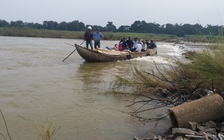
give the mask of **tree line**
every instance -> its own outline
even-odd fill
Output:
[[[59,23],[55,21],[43,21],[43,23],[42,24],[38,23],[32,23],[24,22],[21,20],[8,22],[0,19],[0,28],[3,27],[23,27],[41,29],[57,30],[78,31],[85,31],[87,27],[88,26],[92,26],[93,30],[96,30],[98,27],[101,31],[114,32],[127,32],[142,33],[163,34],[167,34],[174,35],[179,37],[183,37],[186,35],[223,35],[223,26],[221,26],[215,25],[217,26],[208,25],[204,27],[202,25],[198,24],[190,25],[192,24],[171,24],[169,23],[161,25],[156,23],[148,23],[143,20],[143,21],[138,20],[129,26],[130,25],[122,25],[118,28],[110,21],[107,23],[105,27],[97,25],[86,25],[82,22],[75,20],[71,22],[66,22],[64,21]]]

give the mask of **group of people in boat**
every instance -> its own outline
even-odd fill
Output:
[[[152,40],[150,40],[150,43],[148,40],[144,41],[141,39],[140,41],[138,38],[134,38],[133,42],[129,36],[127,39],[123,38],[120,40],[119,44],[115,44],[114,49],[117,50],[121,51],[126,50],[132,51],[133,52],[137,52],[146,51],[146,49],[153,49],[157,47],[154,41]]]
[[[132,40],[129,36],[126,40],[126,38],[122,38],[119,43],[114,45],[114,47],[111,48],[113,49],[114,49],[118,51],[122,51],[127,50],[134,52],[138,52],[145,51],[148,49],[153,49],[157,47],[153,40],[150,40],[150,43],[148,40],[144,41],[141,39],[140,41],[138,38],[134,38],[134,40]],[[92,28],[93,27],[89,26],[87,31],[84,34],[84,39],[86,42],[86,47],[88,48],[90,44],[91,49],[93,49],[92,39],[93,41],[94,39],[94,49],[100,48],[100,39],[104,37],[102,33],[101,33],[99,29],[95,30],[97,31],[93,33]],[[108,49],[112,49],[110,48],[108,48]]]

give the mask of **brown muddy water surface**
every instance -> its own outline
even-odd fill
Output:
[[[164,58],[175,54],[179,57],[178,53],[170,44],[162,43],[158,43],[158,56],[145,58],[141,58],[130,61],[126,61],[109,63],[87,63],[75,52],[64,62],[61,61],[71,52],[75,49],[75,48],[64,43],[80,44],[83,40],[52,39],[15,37],[14,37],[0,37],[0,107],[5,117],[11,137],[16,140],[30,140],[38,139],[39,133],[38,128],[47,122],[52,123],[55,128],[60,127],[56,135],[56,140],[85,140],[89,139],[98,140],[131,140],[135,136],[140,138],[149,136],[153,133],[162,132],[171,126],[168,119],[161,122],[156,126],[154,122],[147,123],[143,123],[123,112],[131,112],[137,108],[124,107],[129,104],[126,100],[132,98],[127,96],[122,95],[104,94],[111,88],[111,84],[114,80],[116,75],[127,75],[130,65],[136,65],[140,67],[150,67],[154,62],[163,63],[167,63]],[[7,134],[2,117],[0,117],[0,133],[7,137]],[[112,46],[119,41],[102,41],[102,46]]]

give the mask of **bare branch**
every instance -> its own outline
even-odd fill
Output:
[[[9,139],[12,140],[11,136],[10,136],[7,124],[4,116],[1,109],[0,108],[1,115],[3,119],[6,129]]]

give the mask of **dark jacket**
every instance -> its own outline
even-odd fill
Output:
[[[157,47],[155,43],[154,42],[150,42],[148,46],[146,47],[149,49],[153,49]]]
[[[86,31],[84,35],[84,40],[89,41],[91,41],[93,38],[93,32],[92,31],[90,32]]]
[[[126,41],[126,43],[130,50],[131,50],[131,49],[133,46],[133,41],[129,39]]]

